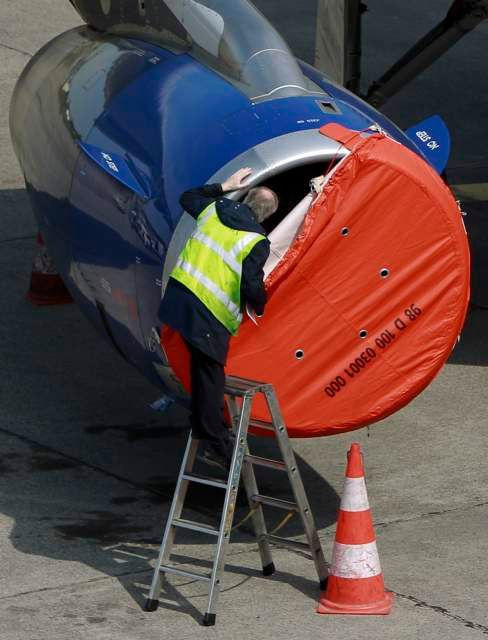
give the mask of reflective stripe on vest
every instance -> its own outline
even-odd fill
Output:
[[[219,219],[214,202],[199,215],[196,228],[187,241],[171,274],[173,278],[179,281],[192,291],[212,313],[231,333],[235,334],[242,320],[240,297],[240,288],[243,262],[254,246],[266,237],[260,234],[233,229],[223,224]]]

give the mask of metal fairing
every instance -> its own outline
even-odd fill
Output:
[[[299,61],[304,74],[325,90],[329,96],[337,101],[340,105],[347,104],[351,110],[356,110],[364,116],[371,119],[381,127],[386,133],[426,160],[421,148],[414,143],[402,130],[385,115],[375,109],[369,104],[360,99],[358,96],[324,76],[321,72],[305,62]]]
[[[154,336],[161,293],[161,280],[167,249],[182,213],[178,200],[183,190],[206,182],[237,157],[254,148],[296,132],[316,131],[331,121],[359,131],[376,122],[398,141],[420,153],[405,135],[384,117],[349,93],[333,85],[307,65],[302,65],[303,72],[330,95],[296,96],[253,102],[234,84],[187,53],[175,53],[153,44],[96,32],[84,26],[65,33],[44,47],[30,62],[17,84],[11,107],[11,130],[15,149],[25,176],[27,189],[40,228],[67,286],[84,312],[124,356],[150,380],[174,394],[180,393]],[[80,145],[122,158],[142,189],[130,189],[130,180],[122,181],[82,149]],[[336,102],[336,108],[324,112],[321,103]],[[271,165],[266,169],[271,175],[275,169]]]

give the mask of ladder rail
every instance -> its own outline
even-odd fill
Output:
[[[274,566],[272,556],[271,547],[267,539],[267,528],[262,504],[253,502],[252,496],[258,494],[259,492],[253,466],[247,442],[246,441],[245,454],[241,473],[244,486],[249,507],[252,513],[251,520],[258,546],[263,571],[263,575],[271,575],[274,571]],[[235,396],[227,396],[227,402],[230,414],[234,425],[239,415],[239,408]],[[249,425],[252,422],[250,418]]]
[[[271,548],[267,538],[268,533],[262,503],[254,502],[253,496],[257,495],[259,491],[252,463],[246,455],[244,462],[242,472],[243,482],[249,506],[252,511],[251,519],[260,555],[263,573],[265,575],[271,575],[274,571],[274,564],[273,562]],[[249,452],[248,445],[245,452]]]
[[[233,453],[229,475],[229,479],[223,507],[219,534],[211,577],[206,615],[212,618],[216,615],[217,600],[220,593],[221,580],[225,562],[225,552],[229,543],[235,509],[244,453],[244,446],[239,446],[245,444],[250,416],[252,397],[244,394],[236,435],[236,444]]]
[[[188,489],[189,481],[184,478],[185,472],[193,467],[197,449],[190,433],[188,439],[179,473],[174,495],[165,528],[163,537],[151,585],[149,596],[149,600],[158,601],[161,589],[161,567],[163,563],[167,564],[174,542],[175,529],[173,525],[173,520],[180,517],[183,509],[184,502]]]
[[[324,583],[328,576],[328,569],[316,527],[313,515],[310,507],[301,476],[298,469],[295,456],[289,441],[284,420],[273,389],[264,391],[266,400],[275,430],[280,451],[288,470],[288,474],[293,493],[303,525],[320,583]]]

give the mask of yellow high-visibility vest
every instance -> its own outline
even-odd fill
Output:
[[[185,285],[234,336],[236,334],[242,320],[240,291],[243,262],[255,245],[266,237],[262,234],[237,230],[226,226],[220,221],[214,201],[199,214],[196,227],[186,243],[170,276]]]

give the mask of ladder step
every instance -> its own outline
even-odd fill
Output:
[[[195,579],[209,582],[211,579],[211,574],[203,574],[187,571],[171,566],[160,565],[160,571],[164,573],[168,573],[181,576]]]
[[[274,424],[255,419],[251,419],[248,426],[252,427],[266,430],[275,431],[275,429]]]
[[[259,502],[259,503],[289,511],[298,511],[298,506],[296,503],[267,496],[259,494],[255,494],[251,498],[253,502]]]
[[[297,541],[284,538],[280,536],[276,536],[271,534],[267,534],[266,539],[270,542],[276,544],[280,544],[287,547],[297,550],[304,551],[308,552],[310,555],[310,548],[308,544]]]
[[[220,532],[217,528],[206,525],[201,524],[196,522],[183,519],[174,519],[171,525],[181,528],[183,528],[215,536],[218,536]]]
[[[228,485],[225,481],[215,479],[211,477],[207,476],[190,473],[187,473],[182,476],[182,479],[205,485],[226,489]]]
[[[226,378],[225,391],[228,395],[241,396],[248,394],[250,392],[256,393],[261,392],[271,387],[268,383],[264,383],[256,381],[253,381],[233,376],[227,376]]]
[[[244,460],[250,462],[251,464],[280,470],[285,471],[287,470],[285,463],[280,461],[274,460],[252,455],[246,455]]]
[[[241,397],[251,393],[256,393],[260,390],[248,389],[244,389],[227,384],[226,383],[224,391],[226,395],[237,397]]]

